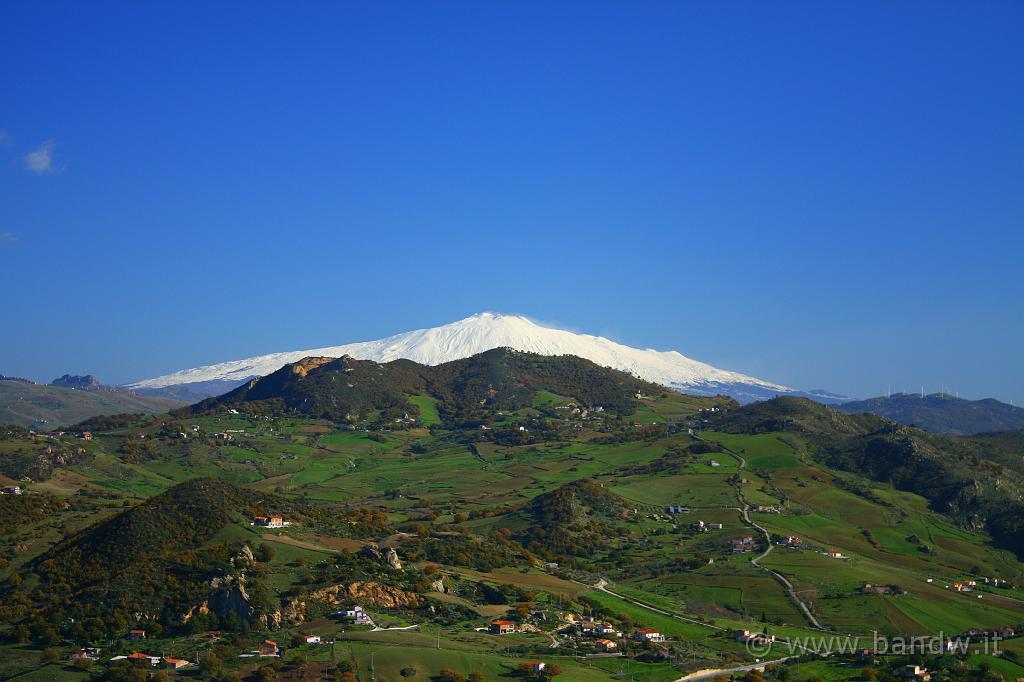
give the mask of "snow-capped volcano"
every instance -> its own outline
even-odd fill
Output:
[[[693,394],[729,394],[743,401],[760,399],[783,393],[796,393],[793,389],[738,373],[719,369],[686,357],[675,351],[642,350],[617,343],[605,338],[546,327],[521,316],[485,312],[442,326],[403,333],[382,339],[314,349],[270,354],[179,371],[168,375],[129,384],[128,388],[142,392],[198,396],[220,394],[253,377],[270,374],[286,364],[311,356],[340,357],[346,355],[356,358],[384,362],[405,358],[422,364],[433,365],[468,357],[494,348],[505,347],[546,355],[575,355],[605,366],[628,372],[640,378]]]

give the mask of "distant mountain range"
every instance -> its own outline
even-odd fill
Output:
[[[194,400],[221,394],[254,378],[271,374],[285,365],[309,357],[349,357],[380,362],[407,359],[426,365],[437,365],[503,347],[544,355],[575,355],[600,365],[627,372],[641,379],[694,395],[728,395],[744,403],[784,395],[804,396],[830,404],[847,399],[825,391],[802,391],[739,373],[720,369],[686,357],[677,352],[634,348],[600,337],[547,327],[520,316],[485,312],[439,327],[408,332],[378,340],[315,349],[277,353],[183,370],[167,375],[131,383],[127,387],[140,393]]]
[[[1024,429],[1024,409],[992,399],[972,400],[963,399],[943,393],[938,393],[921,396],[917,394],[898,393],[888,397],[880,397],[848,402],[836,406],[846,413],[859,413],[870,412],[893,420],[902,424],[911,425],[936,433],[952,435],[967,435]]]

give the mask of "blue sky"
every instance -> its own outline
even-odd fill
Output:
[[[922,386],[1024,403],[1024,236],[1024,41],[1024,5],[1018,2],[714,3],[72,3],[16,2],[6,5],[0,33],[0,286],[5,293],[0,372],[44,380],[72,371],[120,382],[247,355],[362,340],[451,321],[482,310],[515,312],[640,346],[674,349],[707,362],[802,388],[825,388],[857,396]]]

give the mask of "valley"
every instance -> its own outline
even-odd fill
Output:
[[[475,671],[490,679],[515,674],[521,663],[538,659],[560,670],[559,679],[676,679],[693,670],[745,667],[761,657],[734,636],[735,631],[766,632],[778,639],[772,659],[804,655],[804,665],[824,666],[839,679],[845,657],[817,658],[800,641],[824,634],[863,638],[1018,629],[1024,613],[1023,565],[982,531],[966,529],[923,497],[825,464],[826,442],[806,425],[835,417],[787,397],[788,428],[763,430],[764,409],[779,417],[775,401],[742,408],[729,398],[692,397],[646,386],[632,388],[626,375],[549,358],[493,352],[433,374],[400,365],[401,382],[386,380],[388,365],[323,363],[286,368],[251,388],[168,415],[97,418],[83,428],[52,435],[10,429],[0,444],[6,476],[23,494],[0,496],[7,525],[0,536],[6,636],[0,655],[14,679],[80,678],[83,674],[61,660],[40,664],[42,653],[89,645],[104,651],[81,670],[109,671],[109,656],[161,652],[192,662],[181,670],[209,677],[214,655],[225,673],[251,673],[270,663],[350,667],[359,679],[428,679],[447,667],[464,677]],[[241,655],[266,638],[279,644],[284,657],[253,661]],[[585,622],[607,622],[613,649],[601,650]],[[334,613],[359,605],[374,625],[355,624]],[[43,469],[27,453],[67,453]],[[148,631],[144,643],[124,639],[132,627]],[[258,525],[257,518],[277,514],[283,526]],[[492,635],[493,621],[505,619],[511,632]],[[338,407],[332,418],[317,417],[323,403]],[[645,628],[666,639],[644,642]],[[334,644],[307,644],[305,634]],[[608,395],[606,408],[591,396]]]

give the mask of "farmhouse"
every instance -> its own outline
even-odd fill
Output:
[[[595,646],[598,650],[607,652],[617,650],[617,644],[615,641],[607,639],[599,639],[595,641]]]
[[[839,551],[832,549],[834,550],[829,550],[826,554],[828,557],[836,559],[844,559],[847,557]]]
[[[20,486],[14,485],[10,485],[8,486],[3,486],[0,490],[0,494],[9,495],[20,495],[22,492]]]
[[[100,650],[96,648],[89,647],[78,649],[69,654],[68,658],[71,660],[94,660],[98,657]]]
[[[132,653],[125,657],[130,663],[144,663],[155,667],[160,661],[160,657],[147,655],[147,654],[135,652],[137,653]]]
[[[583,634],[588,636],[607,635],[618,635],[617,631],[611,623],[598,621],[581,621],[578,625]]]
[[[146,639],[146,634],[145,630],[141,629],[132,629],[128,631],[127,639],[132,640],[142,640]]]
[[[305,635],[304,640],[306,644],[319,644],[321,641],[321,637],[318,635]]]
[[[745,629],[735,630],[735,637],[738,642],[763,643],[770,643],[775,641],[775,636],[764,633],[758,633]]]
[[[652,629],[643,628],[637,630],[633,635],[634,639],[639,641],[658,642],[664,642],[666,637],[656,630]]]
[[[342,617],[351,620],[356,624],[372,624],[372,620],[369,615],[361,606],[357,605],[350,609],[338,612]]]
[[[545,663],[541,661],[529,661],[524,664],[528,669],[531,674],[538,675],[544,671],[545,667]]]
[[[278,655],[279,650],[276,642],[268,639],[260,643],[258,649],[258,653],[260,657],[274,656]]]
[[[514,622],[506,620],[495,620],[490,622],[490,632],[493,634],[507,634],[516,632],[516,625]]]
[[[801,545],[801,539],[796,536],[786,536],[783,541],[784,544],[791,547],[797,547]]]
[[[927,669],[917,665],[905,665],[900,671],[900,677],[917,680],[920,682],[926,682],[930,679],[930,675]]]
[[[279,528],[284,526],[284,521],[282,515],[270,515],[268,516],[258,516],[253,520],[254,525],[272,528]]]

